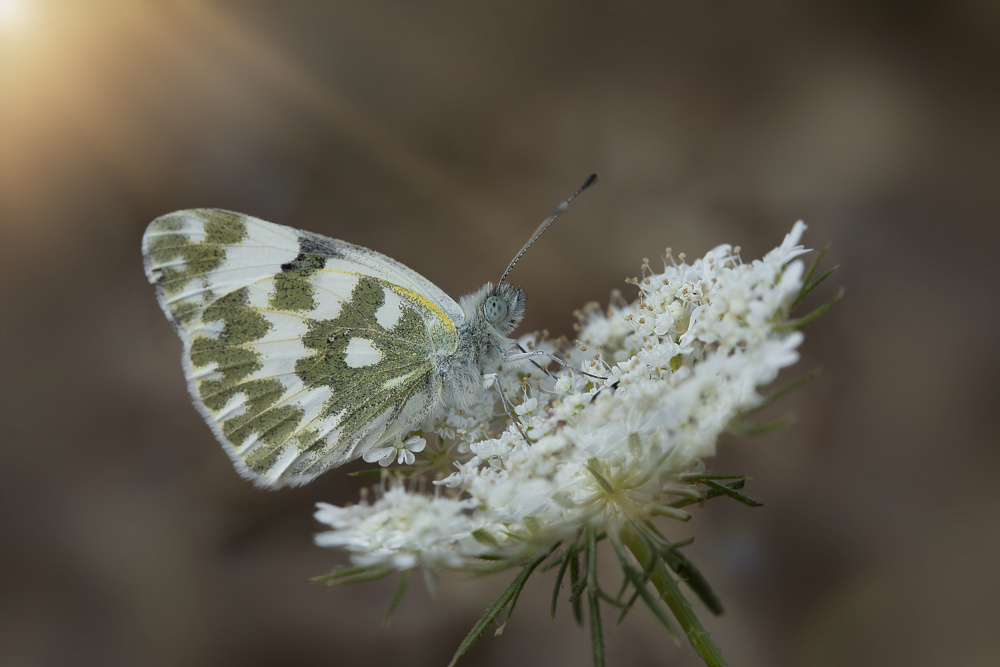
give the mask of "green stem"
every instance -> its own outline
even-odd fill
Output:
[[[642,538],[627,522],[620,532],[622,542],[632,553],[641,568],[647,569],[650,563],[654,564],[648,576],[677,620],[695,651],[702,659],[708,667],[727,667],[727,663],[696,615],[663,562],[650,544]]]

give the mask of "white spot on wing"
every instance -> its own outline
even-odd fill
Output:
[[[245,441],[238,446],[234,443],[234,450],[245,460],[252,452],[261,443],[256,432],[251,432]]]
[[[343,411],[334,416],[321,417],[324,411],[325,405],[332,395],[332,391],[327,387],[317,387],[300,393],[297,397],[297,405],[303,409],[302,430],[316,429],[321,439],[336,427],[343,415]]]
[[[246,400],[243,394],[237,392],[229,400],[214,416],[216,421],[220,422],[231,418],[235,416],[240,416],[244,414],[246,409]]]
[[[264,280],[281,271],[281,265],[294,260],[298,253],[297,242],[283,237],[274,229],[275,225],[253,225],[251,237],[237,244],[225,246],[225,259],[220,267],[208,275],[209,286],[220,295],[246,285],[250,285],[259,280]]]
[[[348,367],[355,368],[359,368],[376,364],[381,359],[382,355],[380,351],[375,347],[371,340],[360,338],[352,338],[348,343],[345,356],[345,362]]]
[[[378,308],[375,313],[376,320],[380,326],[386,329],[390,329],[397,324],[402,315],[402,303],[398,295],[392,289],[383,289],[384,299],[383,305]]]
[[[391,389],[410,381],[415,374],[419,372],[424,372],[421,370],[416,370],[388,379],[383,385],[383,389]]]
[[[344,303],[350,301],[354,289],[359,279],[357,275],[340,271],[320,270],[309,279],[314,289],[313,297],[316,303],[316,307],[312,312],[313,316],[323,319],[332,319],[338,316]]]
[[[225,325],[224,321],[220,319],[218,320],[203,320],[199,321],[196,327],[192,329],[191,334],[192,338],[196,336],[202,336],[214,339],[219,337]]]
[[[166,303],[172,305],[178,303],[184,303],[190,301],[201,301],[206,293],[211,292],[211,289],[203,285],[201,281],[196,280],[190,283],[191,287],[187,290],[165,299]]]
[[[272,311],[261,311],[261,315],[268,321],[270,327],[264,337],[251,343],[250,347],[260,355],[259,362],[262,367],[252,374],[251,379],[260,379],[283,376],[294,373],[296,362],[314,352],[306,348],[302,342],[308,331],[308,324],[303,318],[290,314]]]
[[[263,280],[251,283],[247,287],[247,293],[248,305],[260,309],[269,309],[269,302],[274,290],[274,284],[272,280]]]
[[[343,410],[336,414],[323,420],[323,427],[319,431],[319,438],[325,438],[332,442],[339,441],[340,433],[337,428],[344,415],[347,410]]]
[[[276,459],[273,465],[266,471],[265,476],[269,477],[276,480],[295,460],[300,454],[295,447],[287,445],[282,448],[281,452]]]
[[[222,378],[222,374],[218,371],[218,363],[215,361],[211,361],[210,363],[203,367],[193,369],[191,373],[191,379],[200,382],[207,380],[218,380]]]

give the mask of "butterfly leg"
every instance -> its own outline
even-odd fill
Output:
[[[500,381],[498,374],[495,373],[483,374],[484,384],[486,388],[494,387],[498,392],[506,414],[511,420],[515,427],[527,444],[531,444],[513,413],[511,404],[506,396],[505,391]]]
[[[519,349],[523,352],[509,355],[502,359],[506,363],[527,360],[531,360],[534,365],[551,376],[547,371],[531,359],[535,357],[543,356],[559,364],[564,367],[592,378],[604,380],[608,377],[592,374],[575,367],[552,354],[541,350],[526,351],[518,344]]]
[[[571,365],[551,354],[543,351],[526,351],[518,342],[518,347],[522,353],[505,358],[505,361],[516,361],[525,359],[529,359],[533,365],[550,377],[554,377],[548,371],[539,364],[530,358],[534,356],[545,356],[565,367],[589,377],[604,380],[609,378],[588,373]],[[591,397],[590,401],[592,404],[597,397],[605,388],[602,388]],[[616,389],[620,383],[616,381],[610,388]]]

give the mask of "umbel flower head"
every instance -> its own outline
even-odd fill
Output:
[[[684,571],[690,587],[714,612],[722,609],[695,568],[651,521],[654,517],[690,518],[683,507],[716,495],[727,495],[752,505],[757,503],[740,492],[742,477],[707,474],[703,461],[714,454],[719,436],[766,402],[759,388],[772,382],[781,369],[796,362],[803,335],[799,329],[832,303],[797,321],[789,320],[792,307],[829,273],[814,281],[798,257],[806,252],[799,243],[806,226],[798,221],[781,244],[762,259],[744,263],[731,245],[721,245],[689,264],[667,253],[660,271],[644,259],[636,300],[628,304],[620,297],[605,310],[592,304],[579,313],[578,339],[573,346],[530,334],[519,341],[525,349],[543,349],[564,358],[569,366],[545,372],[531,366],[502,370],[501,375],[517,420],[498,433],[489,429],[504,415],[495,392],[488,392],[480,403],[462,411],[445,410],[426,420],[420,435],[365,460],[404,463],[408,478],[431,477],[431,485],[385,476],[374,500],[343,508],[321,503],[314,517],[330,528],[316,536],[317,545],[345,548],[356,566],[321,578],[338,585],[422,566],[430,570],[494,571],[511,567],[523,570],[474,630],[455,656],[461,655],[505,607],[509,612],[528,576],[544,561],[557,570],[556,590],[567,572],[574,585],[571,600],[576,612],[586,596],[594,636],[600,637],[600,600],[626,610],[639,598],[672,630],[659,598],[665,602],[706,664],[724,664],[667,570]],[[613,544],[632,592],[616,599],[600,590],[596,578],[596,541],[606,538]],[[595,639],[595,661],[604,653]]]

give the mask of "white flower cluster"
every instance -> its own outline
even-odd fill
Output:
[[[583,312],[576,350],[562,356],[571,364],[604,380],[561,367],[549,377],[514,368],[500,377],[507,391],[526,439],[512,426],[495,438],[486,437],[486,429],[496,408],[496,394],[489,391],[482,405],[462,413],[446,411],[425,423],[424,434],[435,433],[444,441],[462,440],[457,470],[437,483],[434,495],[408,490],[400,483],[390,483],[373,502],[341,508],[321,503],[315,517],[332,528],[316,537],[317,544],[346,548],[356,565],[406,569],[421,565],[431,568],[475,568],[483,556],[519,558],[576,536],[589,525],[613,535],[627,521],[644,519],[657,514],[684,515],[666,503],[693,492],[684,477],[714,453],[717,439],[733,418],[761,402],[757,388],[772,381],[780,370],[796,361],[802,333],[782,327],[802,286],[804,266],[793,259],[806,252],[798,243],[806,227],[798,221],[781,245],[762,259],[745,265],[730,245],[719,246],[691,264],[670,260],[661,273],[653,273],[645,262],[636,302]],[[557,351],[554,342],[526,336],[521,346]],[[413,456],[405,450],[381,453],[387,464],[393,457],[409,463]]]

